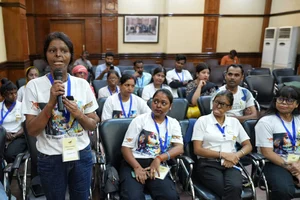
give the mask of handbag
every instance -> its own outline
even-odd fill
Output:
[[[201,115],[200,111],[198,107],[199,106],[189,106],[187,111],[187,115],[186,113],[187,118],[199,118]]]
[[[116,169],[112,166],[107,166],[105,173],[105,182],[104,191],[107,195],[107,193],[117,192],[119,189],[119,182],[120,182],[118,173]]]

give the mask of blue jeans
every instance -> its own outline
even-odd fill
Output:
[[[87,200],[89,196],[89,191],[91,184],[92,169],[93,163],[92,159],[91,148],[89,144],[87,147],[79,152],[80,160],[67,162],[62,162],[62,155],[53,155],[51,156],[40,153],[38,155],[38,172],[41,179],[41,183],[45,193],[47,200],[64,200],[66,192],[67,186],[69,191],[70,200]]]

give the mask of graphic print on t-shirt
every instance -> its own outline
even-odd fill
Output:
[[[151,156],[155,156],[159,155],[161,151],[160,148],[159,137],[157,133],[149,131],[143,129],[139,135],[137,142],[138,142],[138,146],[135,151],[140,154],[145,154]],[[168,137],[167,146],[169,146],[171,137],[169,135]],[[162,141],[164,144],[164,137],[162,137]]]
[[[114,110],[112,114],[112,118],[126,118],[128,114],[129,113],[126,113],[126,117],[123,112],[119,110]],[[135,110],[131,110],[130,115],[129,117],[131,118],[135,118],[137,115],[137,111]]]
[[[300,154],[300,133],[298,132],[297,131],[296,142],[296,146],[294,150],[291,143],[291,142],[288,136],[288,133],[277,133],[273,134],[273,140],[274,152],[284,157],[288,155],[289,153],[293,153]]]

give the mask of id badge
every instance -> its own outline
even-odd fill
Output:
[[[295,162],[299,160],[300,156],[300,155],[292,154],[288,154],[287,162]]]
[[[63,162],[65,162],[79,160],[79,154],[77,144],[77,138],[73,137],[69,138],[63,138]]]

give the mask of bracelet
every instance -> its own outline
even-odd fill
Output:
[[[242,149],[241,149],[240,151],[241,151],[244,157],[245,153]]]
[[[49,119],[51,116],[52,115],[48,115],[47,111],[45,109],[44,112],[45,116]]]
[[[170,160],[170,156],[169,152],[166,152],[167,156],[168,156],[168,160]]]
[[[163,160],[160,156],[156,156],[156,158],[157,158],[161,161],[159,162],[163,162]]]

